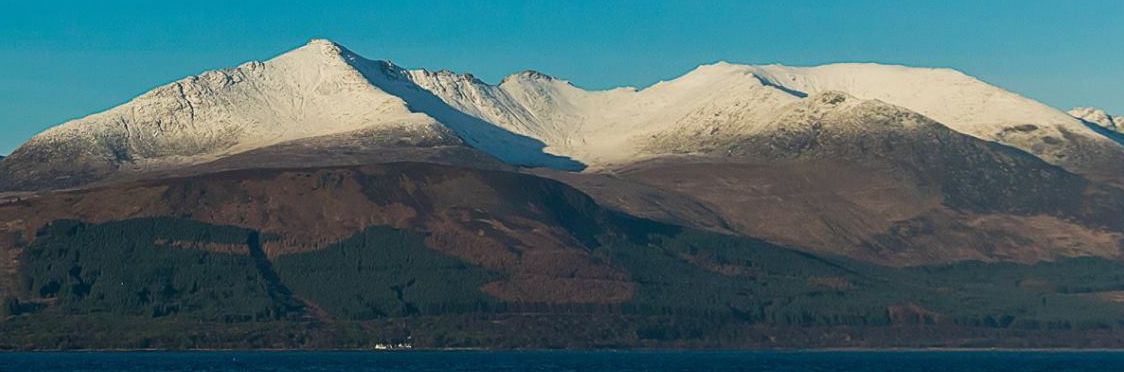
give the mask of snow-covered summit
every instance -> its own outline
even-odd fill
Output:
[[[211,71],[182,79],[147,92],[118,107],[65,123],[36,136],[18,149],[4,163],[5,172],[25,179],[52,180],[58,178],[58,184],[74,183],[73,179],[95,177],[104,173],[120,171],[143,171],[201,163],[250,150],[290,141],[358,131],[395,131],[408,140],[414,138],[455,137],[431,118],[411,111],[403,100],[371,85],[350,63],[355,55],[331,41],[313,40],[308,44],[264,62],[249,62],[232,69]]]
[[[1111,115],[1100,109],[1088,107],[1078,107],[1069,111],[1069,114],[1076,118],[1099,126],[1112,131],[1120,133],[1124,133],[1124,117]]]
[[[169,155],[188,157],[232,153],[304,137],[333,134],[379,126],[385,127],[425,123],[433,120],[408,110],[404,101],[373,86],[349,63],[355,55],[331,41],[316,39],[301,47],[264,62],[248,62],[234,69],[210,71],[157,88],[113,109],[52,128],[29,142],[76,140],[84,137],[115,138],[120,155],[134,161],[150,160]]]
[[[532,70],[526,70],[506,76],[505,78],[501,80],[501,85],[511,80],[546,80],[548,81],[556,79],[554,77],[538,71]]]

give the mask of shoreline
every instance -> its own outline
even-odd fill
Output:
[[[566,353],[574,352],[585,353],[986,353],[990,352],[999,353],[1124,353],[1124,348],[904,348],[761,348],[739,349],[671,348],[603,349],[498,349],[476,348],[415,348],[394,350],[362,349],[78,349],[0,350],[0,354],[31,353],[217,353],[391,353]]]

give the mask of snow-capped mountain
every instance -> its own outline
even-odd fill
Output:
[[[658,150],[669,146],[684,150],[690,143],[709,142],[720,136],[743,135],[778,129],[767,125],[789,104],[818,93],[838,91],[863,99],[879,100],[923,114],[959,132],[1022,149],[1055,164],[1079,171],[1091,166],[1089,157],[1122,155],[1123,149],[1063,112],[952,70],[869,64],[840,64],[806,68],[776,65],[758,66],[719,63],[700,67],[676,79],[642,89],[624,88],[602,91],[585,91],[561,80],[533,72],[511,75],[496,87],[464,74],[413,72],[418,83],[462,111],[513,131],[540,139],[548,145],[547,151],[567,155],[595,167],[625,163],[662,154]],[[652,146],[651,138],[658,136],[662,146]],[[680,144],[670,134],[678,132]]]
[[[839,91],[823,91],[784,106],[770,119],[745,130],[695,136],[673,132],[655,137],[652,152],[680,154],[614,168],[613,177],[665,190],[673,197],[688,197],[718,216],[722,229],[819,252],[911,264],[947,259],[987,259],[998,256],[1032,261],[1079,249],[1117,255],[1119,240],[1091,238],[1103,232],[1118,231],[1121,225],[1114,222],[1124,208],[1124,193],[1052,165],[1024,151],[960,133],[919,113],[877,100],[864,100]],[[577,184],[603,202],[653,218],[659,218],[663,207],[660,198],[630,199],[629,186],[606,187],[607,182]],[[1004,218],[1003,224],[981,224],[981,219]],[[689,223],[710,222],[704,219],[688,219]],[[1027,226],[1044,226],[1040,231]]]
[[[0,169],[12,181],[8,188],[67,187],[86,183],[112,173],[144,173],[206,163],[248,151],[313,139],[321,147],[332,141],[365,141],[388,146],[458,146],[463,138],[508,162],[531,165],[570,165],[549,156],[521,156],[525,153],[538,154],[539,141],[517,136],[447,107],[437,98],[406,80],[396,80],[400,69],[388,63],[367,60],[328,40],[313,40],[306,45],[264,62],[250,62],[231,69],[206,72],[154,89],[118,107],[59,125],[39,134],[16,150]]]
[[[1095,108],[1085,107],[1078,107],[1069,111],[1069,114],[1076,118],[1112,131],[1120,133],[1124,133],[1124,117],[1110,115],[1103,110]]]
[[[265,62],[249,62],[232,69],[206,72],[157,88],[113,109],[59,125],[35,137],[12,153],[3,168],[18,178],[54,181],[66,185],[113,171],[139,172],[211,161],[232,154],[294,140],[358,131],[379,132],[397,132],[398,136],[413,141],[436,138],[456,140],[455,136],[431,118],[411,111],[401,99],[373,87],[348,62],[349,52],[330,42],[315,40],[306,45]]]
[[[703,65],[678,78],[641,89],[625,88],[597,91],[581,89],[568,82],[533,71],[512,74],[494,86],[467,74],[404,69],[389,62],[368,60],[332,42],[315,39],[308,44],[264,62],[250,62],[232,69],[208,72],[160,87],[113,109],[62,124],[31,139],[0,165],[10,188],[63,187],[77,185],[116,173],[139,173],[201,164],[256,150],[297,143],[315,147],[344,137],[349,143],[364,142],[367,149],[389,146],[469,146],[512,164],[573,170],[610,168],[669,154],[708,152],[728,138],[786,133],[793,104],[836,91],[856,101],[877,100],[924,115],[963,134],[1016,147],[1076,172],[1100,168],[1098,163],[1123,164],[1124,148],[1092,130],[1072,116],[952,70],[866,64],[844,64],[805,68],[775,65],[755,66],[722,63]]]
[[[404,129],[406,134],[441,136],[444,128],[424,115],[412,112],[401,98],[388,94],[367,83],[362,74],[351,65],[352,54],[329,41],[315,40],[305,46],[265,62],[251,62],[230,70],[211,71],[158,88],[116,108],[53,128],[32,141],[77,141],[96,138],[122,158],[141,161],[173,157],[220,156],[302,138],[373,129]]]

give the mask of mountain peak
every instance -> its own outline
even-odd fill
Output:
[[[274,58],[274,60],[286,60],[317,64],[322,63],[334,63],[341,60],[346,61],[352,61],[360,57],[339,44],[327,39],[312,39],[300,47],[289,51]]]
[[[68,186],[81,184],[120,172],[146,172],[202,164],[220,158],[294,141],[346,141],[355,136],[366,138],[364,146],[378,147],[421,144],[435,137],[443,145],[450,136],[445,128],[427,116],[413,112],[402,99],[375,87],[361,69],[376,66],[392,72],[397,68],[388,62],[369,61],[328,40],[314,39],[306,44],[263,62],[250,62],[236,68],[203,72],[151,90],[120,106],[57,126],[34,137],[3,162],[0,174],[10,172],[30,174],[20,182],[36,185],[49,179],[79,175],[55,183]],[[45,156],[50,167],[40,166]]]
[[[755,75],[753,66],[748,65],[736,64],[723,61],[719,61],[714,63],[699,65],[690,71],[676,78],[666,82],[674,82],[694,84],[708,84],[736,77],[751,77]]]
[[[724,61],[717,61],[717,62],[706,64],[701,64],[691,71],[688,75],[700,73],[714,72],[721,73],[727,72],[748,71],[750,70],[750,66],[746,65],[732,63]]]
[[[558,79],[551,76],[541,72],[534,70],[529,69],[516,73],[512,74],[504,78],[501,83],[506,82],[511,80],[532,81],[538,80],[545,81],[553,81]]]
[[[1072,116],[1085,122],[1100,126],[1101,127],[1119,132],[1124,132],[1124,117],[1111,115],[1101,109],[1090,107],[1077,107],[1067,112]]]
[[[339,44],[331,40],[323,38],[313,38],[305,45],[312,46],[329,46],[340,47]]]
[[[720,60],[712,63],[699,65],[698,68],[707,69],[735,69],[741,67],[745,67],[745,65],[732,63],[724,60]]]
[[[337,55],[346,56],[350,55],[354,56],[355,54],[340,44],[328,39],[313,38],[315,39],[310,39],[308,43],[301,47],[311,49],[318,50],[327,55]]]

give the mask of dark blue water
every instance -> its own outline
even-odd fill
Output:
[[[59,353],[0,353],[0,370],[25,372],[34,371],[907,371],[1124,371],[1124,353],[1116,352],[654,352],[561,352],[221,352]]]

